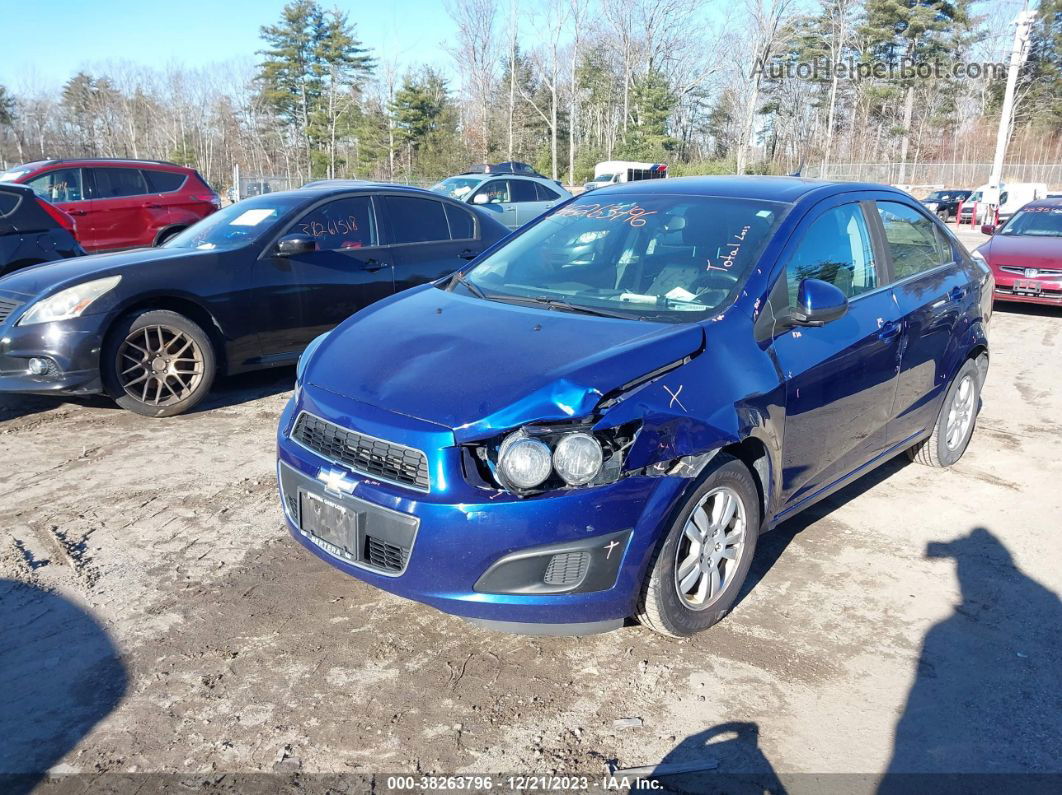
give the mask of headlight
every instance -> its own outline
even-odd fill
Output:
[[[551,450],[545,443],[517,432],[507,437],[503,442],[499,450],[498,467],[499,476],[504,480],[505,485],[524,490],[533,488],[544,482],[551,475]]]
[[[597,476],[603,462],[603,453],[601,445],[594,437],[586,433],[573,433],[560,438],[552,457],[553,466],[559,476],[567,483],[574,486],[587,484]]]
[[[27,325],[64,320],[80,317],[93,302],[116,286],[122,277],[116,275],[88,282],[66,289],[33,304],[19,320],[18,325]]]

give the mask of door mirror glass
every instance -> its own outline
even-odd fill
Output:
[[[808,278],[799,283],[796,306],[791,309],[789,314],[791,322],[795,325],[806,326],[820,326],[842,317],[847,310],[848,300],[844,293],[835,285],[818,279]]]
[[[479,205],[483,205],[489,203],[490,198],[487,193],[483,192],[476,194],[473,198],[473,203]]]
[[[276,246],[276,255],[283,257],[295,256],[317,251],[317,242],[313,237],[301,234],[291,234],[283,237],[279,240]]]
[[[983,224],[981,227],[982,234],[987,235],[993,235],[996,230],[996,226],[993,224]]]

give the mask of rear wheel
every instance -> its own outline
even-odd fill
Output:
[[[155,244],[157,246],[161,246],[177,235],[184,231],[183,228],[175,228],[173,229],[169,229],[160,234]]]
[[[946,395],[931,436],[908,450],[910,460],[932,467],[948,467],[957,462],[963,455],[968,445],[976,423],[976,416],[979,408],[981,380],[976,362],[972,359],[965,362],[954,379]]]
[[[687,499],[650,565],[642,590],[637,617],[641,623],[661,634],[673,637],[685,637],[716,624],[729,612],[737,598],[753,559],[761,520],[758,492],[753,478],[742,462],[721,453],[713,462],[715,467]]]
[[[103,376],[109,392],[121,407],[145,416],[166,417],[184,413],[200,402],[210,390],[215,374],[216,362],[212,344],[208,336],[200,326],[184,316],[168,310],[152,310],[125,317],[111,333],[104,354]]]

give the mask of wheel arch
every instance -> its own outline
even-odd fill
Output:
[[[140,298],[122,306],[109,321],[104,336],[103,351],[107,347],[116,325],[120,319],[131,314],[157,310],[169,310],[185,316],[200,326],[208,336],[213,346],[217,372],[227,373],[228,363],[225,336],[213,315],[199,303],[187,297],[168,295],[155,295]],[[101,369],[103,364],[101,355]]]
[[[151,246],[158,246],[169,236],[181,232],[188,228],[189,224],[185,223],[174,223],[162,227],[156,234]]]

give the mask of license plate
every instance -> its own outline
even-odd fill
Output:
[[[1037,282],[1029,280],[1015,280],[1013,284],[1013,290],[1017,293],[1021,293],[1033,295],[1037,295],[1041,293],[1042,289],[1041,285]]]
[[[347,508],[333,501],[300,489],[300,527],[312,540],[331,554],[350,560],[357,560],[358,515],[355,511]]]

